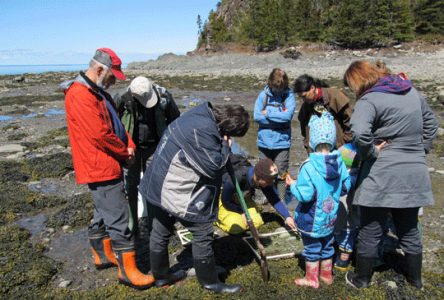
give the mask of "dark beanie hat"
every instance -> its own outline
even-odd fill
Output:
[[[267,158],[263,159],[262,159],[256,164],[254,169],[254,173],[257,179],[268,180],[276,178],[276,177],[278,173],[278,169],[271,159]]]

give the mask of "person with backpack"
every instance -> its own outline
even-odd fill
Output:
[[[146,77],[138,76],[132,80],[128,88],[123,91],[119,92],[113,97],[116,104],[117,110],[125,129],[129,132],[136,145],[135,163],[127,168],[123,168],[124,172],[125,189],[130,205],[133,231],[137,232],[138,222],[138,186],[140,182],[141,172],[145,172],[146,168],[150,163],[157,146],[164,131],[170,123],[180,116],[180,112],[171,94],[164,88],[154,83]]]
[[[267,199],[273,206],[278,213],[283,217],[285,224],[293,230],[297,230],[295,224],[286,207],[279,197],[274,185],[275,180],[278,175],[278,169],[271,159],[266,158],[262,159],[253,167],[246,158],[238,154],[231,154],[230,158],[238,182],[242,191],[251,217],[254,225],[257,228],[264,224],[261,216],[256,207],[253,199],[256,189],[260,189]],[[218,221],[215,224],[224,231],[230,234],[239,234],[245,232],[248,228],[245,214],[241,207],[235,187],[228,173],[225,173],[223,179],[223,187],[219,203]]]
[[[254,121],[258,123],[259,127],[258,129],[257,144],[259,152],[259,158],[269,158],[277,165],[279,174],[278,179],[282,184],[276,182],[279,187],[284,187],[279,189],[279,193],[282,199],[285,192],[284,176],[287,172],[289,167],[289,155],[291,143],[291,123],[297,103],[292,90],[289,87],[289,82],[287,74],[281,69],[275,67],[269,75],[267,84],[256,100],[254,110]]]

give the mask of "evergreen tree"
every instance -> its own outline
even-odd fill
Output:
[[[416,32],[419,34],[444,34],[444,0],[428,0],[419,4],[416,9]]]
[[[410,6],[410,0],[392,0],[390,11],[391,11],[391,21],[390,34],[393,39],[398,42],[403,42],[410,41],[414,39],[414,21],[413,12]]]

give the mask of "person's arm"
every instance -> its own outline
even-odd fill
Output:
[[[70,98],[66,103],[67,109],[74,120],[80,131],[87,140],[98,149],[106,153],[121,162],[125,162],[129,157],[127,147],[114,132],[106,120],[103,110],[108,108],[102,103],[96,104],[97,102],[94,95],[80,95],[75,92],[77,91],[72,91],[66,96]],[[103,109],[97,108],[103,104]]]
[[[298,116],[298,122],[299,120],[301,134],[303,138],[303,144],[305,149],[306,149],[308,155],[310,153],[310,149],[306,132],[308,121],[307,115],[308,113],[308,105],[304,103],[302,103]]]
[[[302,166],[299,173],[297,180],[292,182],[290,186],[290,189],[292,193],[299,202],[308,202],[312,201],[315,195],[315,189],[310,177],[305,167],[303,166]]]
[[[293,117],[294,112],[296,108],[296,101],[294,95],[292,91],[289,91],[287,98],[285,100],[285,110],[280,109],[276,109],[276,107],[266,107],[267,111],[266,118],[270,121],[278,123],[286,123],[291,121]]]
[[[288,211],[288,210],[285,205],[281,200],[278,195],[278,193],[276,189],[271,185],[264,188],[262,188],[262,191],[268,201],[281,216],[285,219],[291,216]]]
[[[364,99],[360,99],[356,103],[353,114],[351,118],[351,129],[353,137],[353,141],[358,148],[358,152],[362,160],[364,160],[378,157],[378,151],[374,144],[375,143],[372,131],[374,123],[376,116],[376,109],[372,103]]]
[[[166,119],[167,125],[168,125],[180,116],[180,112],[171,94],[167,90],[165,93],[167,94],[168,100],[168,104],[166,112]]]
[[[420,95],[421,106],[423,121],[423,140],[424,148],[426,153],[430,153],[429,152],[431,148],[433,139],[436,137],[437,132],[439,125],[435,116],[433,112],[430,108],[426,101],[425,97],[422,95]]]
[[[262,112],[264,109],[264,102],[263,104],[264,99],[266,96],[265,91],[262,91],[258,96],[255,103],[254,112],[253,117],[254,115],[254,121],[258,123],[260,125],[267,125],[270,123],[269,122],[266,117]]]

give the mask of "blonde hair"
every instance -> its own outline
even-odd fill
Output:
[[[379,67],[366,60],[361,60],[350,63],[351,64],[347,69],[344,75],[343,82],[344,80],[344,85],[349,87],[355,94],[359,98],[363,93],[376,84],[379,79],[389,74],[388,68],[384,67]]]

